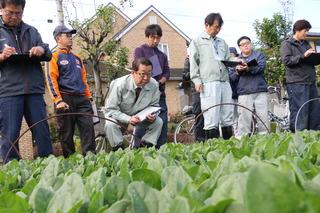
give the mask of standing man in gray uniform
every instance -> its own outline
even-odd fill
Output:
[[[159,86],[156,80],[152,79],[152,65],[151,61],[145,58],[140,58],[135,60],[134,59],[132,66],[133,70],[131,74],[119,78],[111,82],[110,89],[106,103],[105,112],[106,117],[111,118],[124,125],[131,125],[136,126],[136,131],[139,129],[145,129],[145,133],[141,139],[135,138],[135,144],[137,148],[141,142],[149,146],[155,146],[160,135],[162,126],[162,120],[156,114],[148,114],[146,120],[142,121],[135,115],[139,112],[150,106],[159,106],[160,92],[158,88]],[[120,126],[107,120],[105,127],[107,137],[114,151],[119,148],[123,148],[123,135]]]
[[[228,71],[226,67],[222,62],[222,60],[228,60],[230,56],[229,48],[225,41],[217,36],[223,24],[222,16],[218,13],[210,13],[205,19],[205,31],[198,37],[192,40],[190,47],[190,75],[191,79],[195,85],[196,92],[200,93],[201,105],[202,111],[206,110],[212,106],[223,103],[232,103],[232,92],[229,80]],[[211,108],[203,114],[204,118],[204,128],[206,136],[206,139],[215,138],[219,138],[219,124],[221,125],[223,138],[227,139],[231,137],[233,133],[232,129],[233,119],[233,105],[225,105]]]

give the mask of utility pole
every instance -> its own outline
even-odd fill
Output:
[[[96,1],[94,0],[93,0],[94,4],[95,13],[97,10],[96,5]]]
[[[63,10],[63,6],[62,4],[63,0],[56,0],[57,7],[58,21],[59,25],[64,25],[64,17]]]
[[[294,12],[294,0],[279,0],[280,5],[281,4],[283,11],[284,16],[287,22],[291,24],[292,24],[293,20]]]

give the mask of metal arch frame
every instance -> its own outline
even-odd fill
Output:
[[[237,106],[245,109],[251,112],[251,114],[261,122],[266,129],[268,133],[271,133],[270,129],[267,126],[257,114],[252,110],[247,107],[244,106],[236,103],[221,103],[219,104],[218,104],[211,106],[205,110],[204,109],[201,113],[194,117],[195,120],[199,118],[204,112],[206,112],[211,109],[218,106],[228,105]]]
[[[21,133],[17,139],[13,142],[10,140],[5,136],[5,137],[9,142],[11,145],[9,149],[6,154],[5,158],[3,160],[5,163],[7,159],[9,154],[13,148],[18,154],[19,158],[21,158],[21,156],[19,152],[16,148],[15,146],[22,137],[35,126],[42,122],[47,121],[53,118],[60,117],[68,115],[68,116],[73,115],[82,115],[86,116],[95,117],[105,120],[109,121],[116,124],[122,128],[126,129],[126,126],[122,125],[122,124],[108,118],[88,113],[63,113],[59,114],[56,114],[45,118],[36,122],[30,126],[23,132]],[[4,136],[1,132],[0,131],[1,136]]]
[[[244,106],[236,103],[219,103],[221,104],[217,104],[210,107],[205,110],[201,111],[203,112],[197,116],[196,115],[196,119],[205,112],[206,112],[210,109],[218,106],[229,105],[238,106],[247,110],[251,112],[253,116],[259,120],[261,122],[268,132],[269,133],[270,133],[270,129],[267,126],[257,114],[252,110],[247,107]]]
[[[314,98],[307,101],[302,104],[297,113],[295,120],[294,127],[295,132],[296,134],[297,126],[298,118],[301,111],[304,106],[310,102],[317,100],[319,100],[320,102],[320,97],[316,98]]]

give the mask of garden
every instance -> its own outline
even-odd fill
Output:
[[[188,145],[168,143],[159,150],[145,148],[133,150],[128,149],[107,153],[102,152],[95,155],[90,153],[85,156],[75,154],[67,159],[51,156],[47,158],[38,158],[32,161],[13,161],[0,167],[0,212],[138,212],[170,212],[174,213],[201,212],[250,212],[254,213],[273,212],[320,212],[320,132],[306,131],[295,134],[287,133],[273,133],[269,135],[246,137],[240,140],[233,138],[229,140],[216,139],[205,142]]]

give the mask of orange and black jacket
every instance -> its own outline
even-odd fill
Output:
[[[85,68],[80,58],[68,50],[59,48],[52,54],[52,58],[50,62],[49,69],[47,76],[47,80],[48,86],[52,96],[54,103],[57,104],[62,101],[61,92],[62,94],[79,95],[85,96],[91,99],[91,94],[87,83],[86,72]]]

